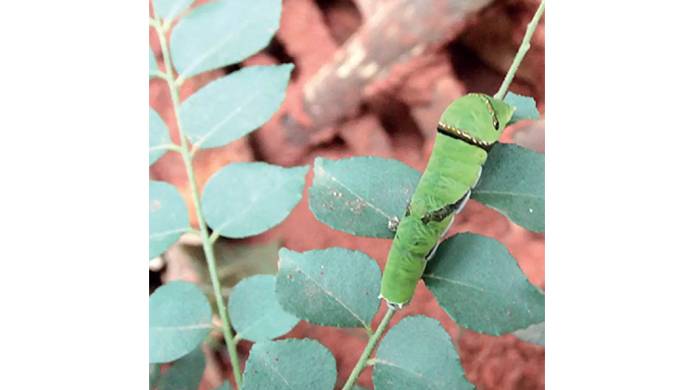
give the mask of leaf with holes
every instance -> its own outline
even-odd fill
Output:
[[[256,342],[270,340],[289,332],[300,320],[283,310],[277,299],[275,292],[276,278],[272,275],[256,275],[251,277],[241,280],[231,292],[228,303],[229,315],[233,326],[240,338]]]
[[[200,345],[196,349],[174,362],[170,368],[163,373],[158,384],[158,390],[194,390],[198,389],[206,366],[205,356]]]
[[[399,390],[426,389],[430,390],[475,389],[466,379],[456,351],[448,335],[439,322],[434,319],[423,316],[412,316],[405,318],[395,325],[386,335],[380,344],[376,353],[375,363],[373,367],[373,382],[376,390]]]
[[[149,298],[149,343],[150,363],[164,363],[178,359],[187,354],[199,346],[212,328],[211,320],[212,316],[210,305],[204,293],[194,284],[182,281],[172,281],[158,288]]]
[[[396,160],[373,157],[355,157],[333,161],[321,158],[316,159],[314,165],[314,180],[309,192],[309,207],[317,219],[331,227],[354,235],[384,238],[392,238],[395,233],[388,228],[390,220],[401,217],[418,182],[420,175],[417,171]]]
[[[442,308],[460,325],[477,332],[495,335],[502,335],[544,320],[544,294],[529,282],[508,250],[499,242],[494,239],[470,233],[460,233],[446,240],[442,243],[433,259],[429,261],[423,277],[426,285],[433,294]]]
[[[281,0],[251,0],[247,1],[225,0],[218,0],[197,7],[179,21],[173,30],[171,37],[171,54],[174,65],[183,79],[210,70],[219,68],[239,62],[267,46],[273,35],[278,30],[281,11]],[[248,90],[244,89],[239,91],[242,95]]]
[[[336,362],[331,353],[322,345],[315,340],[305,339],[286,339],[288,340],[259,342],[253,345],[245,367],[242,390],[276,389],[299,390],[332,390],[336,380]]]
[[[160,255],[176,241],[185,232],[190,228],[189,221],[188,211],[184,201],[177,190],[171,185],[164,182],[150,181],[149,198],[149,258],[152,259]]]
[[[278,109],[283,101],[293,65],[285,64],[273,66],[255,66],[247,67],[211,82],[189,97],[181,106],[181,120],[185,133],[196,147],[211,148],[225,145],[253,131],[267,122]]]
[[[260,162],[253,163],[233,163],[223,168],[211,177],[205,186],[202,198],[203,211],[208,225],[222,236],[234,238],[243,238],[261,233],[283,221],[301,199],[308,166],[285,168]]]
[[[479,183],[472,193],[472,198],[498,211],[520,226],[535,232],[543,232],[545,224],[545,204],[544,155],[516,145],[508,144],[498,144],[491,150]]]
[[[533,98],[513,93],[509,91],[503,100],[508,104],[516,108],[509,123],[511,124],[521,120],[530,119],[534,120],[540,118],[540,114],[536,106],[536,102]]]
[[[149,107],[149,165],[151,165],[159,159],[168,151],[167,147],[173,144],[167,126],[158,113]]]
[[[370,328],[371,321],[379,306],[379,288],[381,273],[376,261],[362,252],[337,247],[320,250],[313,250],[301,253],[282,248],[279,252],[279,271],[276,282],[276,293],[283,308],[297,317],[318,325],[341,327],[359,327]]]

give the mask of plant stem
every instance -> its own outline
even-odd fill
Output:
[[[195,206],[200,235],[208,266],[212,286],[216,301],[222,328],[237,386],[237,390],[241,385],[241,378],[240,363],[234,338],[224,300],[218,274],[213,246],[208,233],[208,229],[203,216],[200,199],[200,195],[192,163],[192,158],[187,138],[183,132],[180,117],[180,111],[179,88],[172,76],[172,67],[163,25],[160,21],[156,20],[155,23],[151,23],[155,28],[158,34],[167,76],[166,80],[170,90],[180,141],[179,151],[182,156],[190,187],[193,202]]]
[[[520,64],[531,46],[530,42],[540,19],[543,14],[545,6],[545,0],[542,0],[530,23],[529,23],[521,44],[505,77],[498,91],[493,97],[497,99],[503,99],[518,69]]]
[[[394,308],[388,306],[387,311],[381,321],[376,330],[369,339],[367,344],[363,352],[345,384],[342,388],[342,390],[350,390],[367,364],[367,362],[376,344],[384,332],[392,317],[396,312]]]

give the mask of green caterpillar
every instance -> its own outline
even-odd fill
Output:
[[[390,228],[396,228],[396,234],[389,253],[382,280],[380,296],[392,307],[401,308],[410,301],[428,260],[433,256],[441,239],[449,229],[457,213],[462,210],[479,178],[489,150],[499,139],[502,131],[511,119],[514,108],[501,100],[479,93],[471,93],[457,99],[449,105],[440,118],[433,149],[427,167],[420,180],[401,220]]]

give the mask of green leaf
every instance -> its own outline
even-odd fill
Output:
[[[284,389],[289,390],[332,390],[336,380],[336,363],[331,353],[322,345],[315,340],[307,339],[287,339],[273,342],[269,341],[254,344],[251,350],[245,368],[242,390]]]
[[[177,190],[171,185],[165,182],[151,181],[149,189],[149,258],[152,259],[160,255],[176,241],[185,232],[190,228],[188,211],[183,199]]]
[[[531,97],[516,94],[512,92],[508,92],[506,96],[503,100],[507,103],[516,108],[509,123],[511,124],[521,120],[530,119],[540,119],[540,114],[537,108],[535,100]]]
[[[205,148],[223,146],[253,131],[268,121],[282,103],[293,65],[284,64],[273,66],[255,66],[247,67],[211,82],[189,97],[181,106],[181,118],[184,130],[194,146]]]
[[[370,328],[371,321],[379,306],[380,270],[375,260],[362,252],[336,247],[320,250],[313,250],[301,253],[282,248],[279,252],[279,271],[276,282],[276,293],[283,308],[297,317],[318,325],[341,327],[359,327]]]
[[[150,78],[157,77],[159,73],[159,71],[157,63],[155,57],[155,55],[151,49],[149,49],[149,76]]]
[[[206,365],[205,356],[200,346],[180,359],[174,362],[170,368],[161,376],[158,387],[159,390],[197,390],[201,381]]]
[[[544,189],[544,155],[516,145],[508,144],[497,144],[491,151],[483,170],[482,176],[479,183],[472,193],[472,198],[498,211],[520,226],[535,232],[543,232],[545,224]]]
[[[165,363],[181,358],[199,346],[212,328],[211,320],[212,316],[210,305],[206,297],[200,289],[192,283],[181,281],[174,281],[157,288],[149,299],[149,341],[150,363]]]
[[[316,159],[314,165],[314,180],[309,192],[309,207],[317,219],[335,229],[359,236],[390,238],[394,237],[394,232],[388,229],[388,223],[392,219],[401,217],[418,182],[420,175],[417,171],[398,161],[374,157],[356,157],[334,161],[321,158]]]
[[[529,327],[515,331],[513,335],[526,342],[538,345],[545,346],[545,325],[544,321],[539,323],[530,325]]]
[[[278,30],[281,11],[281,0],[252,0],[248,1],[228,0],[219,0],[198,7],[182,18],[173,30],[171,38],[171,54],[174,65],[183,79],[202,72],[230,65],[241,61],[267,46],[273,35]]]
[[[151,108],[149,108],[149,166],[154,163],[168,151],[167,146],[173,144],[167,126],[157,112]]]
[[[172,20],[183,11],[191,4],[193,0],[153,0],[154,9],[156,17],[161,19],[165,21],[168,20]]]
[[[275,291],[276,278],[272,275],[257,275],[244,279],[238,283],[231,293],[228,304],[229,313],[233,327],[241,338],[256,342],[270,340],[289,332],[298,322],[297,318],[283,310],[277,299]]]
[[[373,371],[373,381],[375,390],[399,390],[426,389],[430,390],[475,389],[465,377],[456,351],[447,333],[435,319],[422,316],[411,316],[403,319],[389,331],[380,344],[377,351]]]
[[[236,163],[230,164],[220,170],[210,178],[205,187],[202,198],[203,210],[208,225],[222,236],[234,238],[243,238],[261,233],[283,221],[301,200],[308,166],[285,168],[261,162],[253,163]]]
[[[423,276],[426,285],[434,295],[440,305],[459,325],[477,332],[495,335],[499,335],[514,331],[544,320],[544,294],[529,282],[510,253],[501,243],[494,239],[470,233],[460,233],[446,240],[441,244],[434,258],[429,261]]]

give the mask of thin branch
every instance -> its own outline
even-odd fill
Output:
[[[544,12],[545,4],[545,0],[542,0],[530,23],[529,23],[521,44],[505,77],[498,91],[494,96],[494,98],[502,100],[507,92],[510,85],[523,59],[531,46],[530,42],[540,19]]]
[[[166,70],[166,80],[170,91],[178,129],[180,141],[179,151],[182,155],[195,208],[203,247],[208,265],[211,282],[216,301],[221,322],[221,327],[223,332],[235,378],[238,390],[242,383],[240,363],[236,347],[236,342],[233,335],[224,299],[221,293],[222,289],[219,280],[213,245],[210,240],[207,227],[202,210],[198,185],[196,180],[187,138],[183,132],[180,117],[180,111],[179,88],[172,76],[172,66],[165,34],[166,25],[157,20],[149,23],[156,29],[159,38]]]
[[[396,310],[388,305],[388,308],[378,327],[369,340],[359,360],[353,369],[348,379],[342,388],[342,390],[350,390],[367,364],[370,356],[375,346],[387,327]]]

